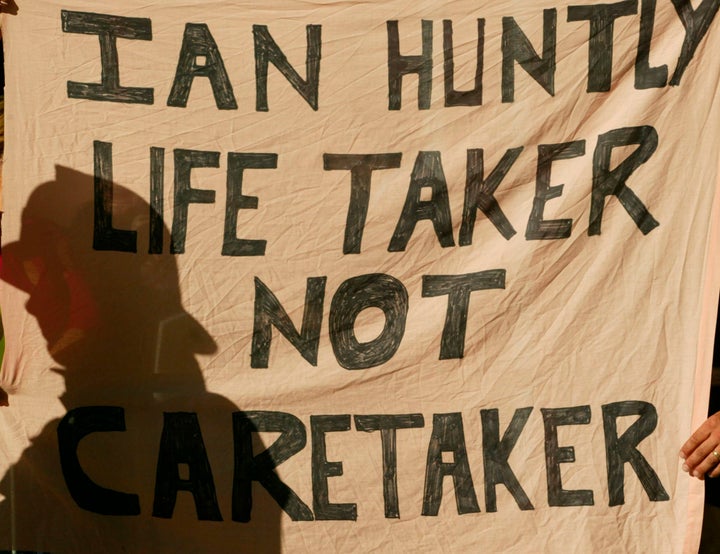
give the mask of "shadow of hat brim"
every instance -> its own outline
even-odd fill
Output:
[[[25,263],[31,258],[27,253],[23,252],[23,244],[19,241],[15,241],[2,246],[2,266],[0,270],[0,280],[8,284],[25,292],[29,292],[33,289],[33,285],[28,275]]]

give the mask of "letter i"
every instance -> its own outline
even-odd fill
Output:
[[[164,148],[150,147],[150,190],[149,223],[149,254],[162,254],[163,250],[163,244],[164,224],[163,217],[164,183]]]

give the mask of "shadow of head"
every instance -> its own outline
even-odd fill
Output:
[[[274,472],[274,463],[258,432],[274,432],[276,427],[258,425],[248,416],[241,432],[232,421],[239,408],[222,396],[206,391],[195,354],[215,352],[216,345],[202,326],[185,311],[182,305],[176,256],[139,251],[148,242],[151,213],[147,202],[126,188],[113,183],[111,205],[95,206],[104,186],[92,176],[58,166],[55,179],[34,188],[21,215],[20,237],[3,247],[2,280],[28,294],[27,311],[35,317],[52,357],[64,366],[65,392],[61,400],[68,408],[123,407],[123,433],[98,433],[84,444],[82,468],[96,483],[112,483],[112,491],[129,491],[143,499],[155,499],[158,479],[163,479],[173,494],[168,518],[150,517],[146,511],[139,518],[100,518],[87,507],[58,510],[57,503],[41,511],[38,497],[50,500],[45,479],[39,486],[34,475],[57,477],[56,489],[67,500],[67,477],[58,475],[58,467],[38,472],[58,455],[58,426],[50,424],[16,466],[17,482],[31,485],[15,495],[26,510],[20,520],[30,523],[60,517],[58,544],[66,544],[68,528],[86,544],[90,539],[104,542],[131,536],[150,550],[169,549],[176,551],[224,551],[241,544],[243,551],[280,552],[280,507],[290,505],[294,498],[283,485],[266,490],[258,484],[242,488],[241,504],[249,510],[247,524],[231,520],[236,474],[234,459],[236,444],[244,445],[243,463],[250,469],[258,456],[268,460],[268,471]],[[131,232],[137,253],[95,249],[93,238],[109,210],[112,215],[111,228]],[[223,523],[199,518],[198,497],[225,515]],[[179,478],[180,467],[192,460],[193,468],[186,481]],[[24,480],[23,468],[32,468],[32,478]],[[37,525],[29,525],[30,541],[37,533]],[[158,452],[165,451],[162,471]],[[87,491],[85,481],[74,491]],[[170,234],[163,228],[165,245]],[[202,449],[204,460],[194,455]],[[184,488],[192,479],[194,488]]]
[[[123,366],[125,372],[160,373],[163,353],[172,357],[165,364],[196,370],[193,354],[215,352],[215,342],[199,324],[182,307],[176,259],[173,255],[136,252],[98,251],[93,246],[93,236],[102,231],[97,204],[99,194],[93,177],[64,167],[56,167],[56,180],[41,184],[33,190],[22,213],[20,239],[3,247],[2,280],[28,293],[27,310],[37,321],[51,356],[68,369],[97,364],[100,359],[106,367]],[[150,208],[145,200],[126,188],[112,184],[112,226],[130,230],[139,245],[149,234]]]

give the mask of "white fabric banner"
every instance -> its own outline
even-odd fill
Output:
[[[2,306],[7,345],[1,377],[11,405],[0,410],[0,550],[62,552],[696,552],[703,504],[701,485],[681,472],[678,449],[707,410],[712,337],[718,294],[716,232],[720,128],[719,0],[487,2],[180,1],[18,0],[4,19],[7,125],[4,183]]]

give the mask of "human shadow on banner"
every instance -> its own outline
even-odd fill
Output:
[[[124,187],[93,181],[93,177],[58,166],[55,180],[36,187],[23,211],[20,239],[3,247],[3,281],[28,293],[27,312],[36,318],[51,357],[62,367],[51,369],[65,378],[66,391],[60,399],[68,413],[60,420],[50,421],[0,482],[0,549],[63,552],[280,552],[280,507],[298,515],[298,497],[280,481],[273,468],[281,461],[277,446],[266,450],[259,441],[256,422],[266,431],[275,431],[262,412],[242,412],[227,399],[207,390],[195,355],[213,353],[217,345],[207,332],[182,306],[176,259],[170,254],[153,255],[142,252],[153,216],[147,203]],[[102,210],[94,201],[98,194],[113,205],[111,231],[121,230],[126,241],[138,244],[137,252],[103,251],[93,247],[93,228]],[[168,230],[160,223],[167,240]]]

